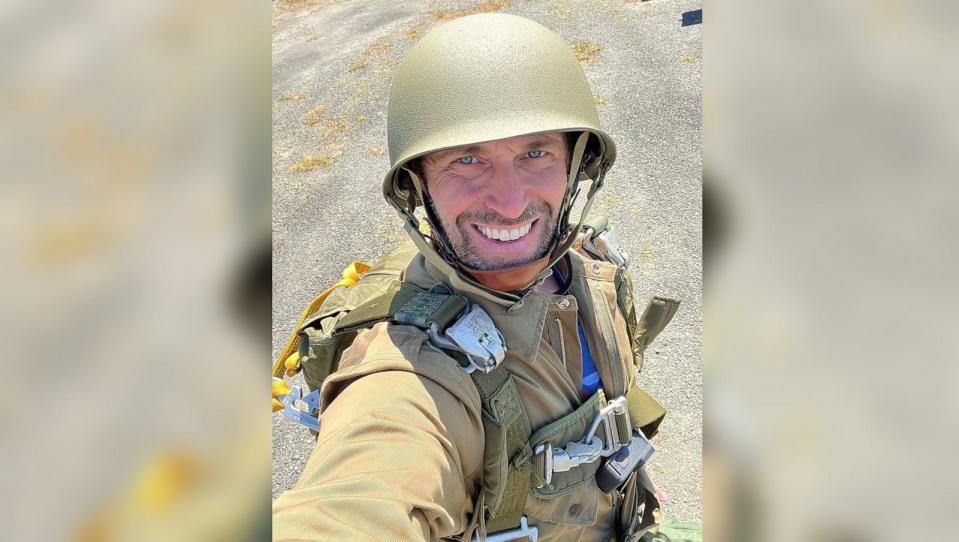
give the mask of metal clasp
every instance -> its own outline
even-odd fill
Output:
[[[628,443],[632,430],[628,415],[628,406],[625,397],[621,396],[611,401],[596,414],[586,436],[580,441],[569,442],[565,448],[553,448],[549,442],[538,445],[534,450],[534,455],[544,454],[544,485],[550,485],[554,472],[564,472],[583,464],[593,462],[612,455],[622,448],[624,439]],[[625,436],[619,434],[617,416],[624,417],[627,431]],[[603,440],[596,434],[601,424],[604,429]]]
[[[597,430],[602,423],[605,439],[602,452],[603,457],[607,457],[620,449],[623,445],[623,441],[628,442],[631,435],[632,428],[628,414],[628,406],[625,396],[620,396],[608,402],[596,415],[586,436],[586,440],[594,438]],[[617,416],[624,418],[627,429],[625,435],[620,435],[618,429]]]
[[[286,417],[311,429],[318,432],[320,424],[318,415],[312,413],[318,413],[319,409],[320,397],[319,390],[315,390],[305,395],[301,386],[292,386],[289,393],[283,397],[284,408],[283,412]]]
[[[432,323],[427,331],[428,338],[435,347],[455,350],[465,353],[470,364],[462,369],[468,374],[476,370],[487,373],[493,370],[505,357],[506,348],[505,340],[487,313],[478,305],[474,304],[454,323],[447,328],[445,332],[441,332],[436,323]]]
[[[602,456],[603,444],[599,437],[593,436],[586,442],[569,442],[565,448],[553,448],[550,443],[539,444],[534,450],[534,455],[544,454],[544,473],[545,485],[550,485],[554,472],[566,472],[580,465],[598,460]]]
[[[514,529],[499,531],[495,533],[487,534],[485,538],[486,542],[507,542],[525,538],[530,542],[537,542],[538,538],[538,528],[535,526],[529,526],[527,516],[523,515],[520,519],[520,527]],[[479,533],[476,532],[472,540],[476,542],[480,541]]]
[[[624,248],[611,226],[598,233],[593,230],[587,233],[583,242],[583,247],[588,251],[596,255],[614,263],[621,268],[629,267],[630,259],[629,253]]]

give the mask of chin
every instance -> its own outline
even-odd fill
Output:
[[[540,260],[548,255],[548,249],[542,249],[531,255],[509,260],[490,258],[482,258],[470,249],[464,251],[456,250],[457,254],[464,263],[471,269],[479,271],[504,271],[529,264],[536,261]]]

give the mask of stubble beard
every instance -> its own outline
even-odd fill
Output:
[[[551,206],[543,200],[529,204],[520,217],[513,219],[508,219],[492,211],[466,212],[456,217],[455,230],[456,238],[450,234],[451,230],[449,223],[445,220],[441,219],[453,251],[463,264],[472,269],[479,271],[496,271],[512,268],[539,260],[547,256],[551,248],[556,226],[555,215]],[[543,221],[542,233],[536,250],[529,256],[507,261],[490,261],[483,258],[473,243],[469,234],[473,223],[480,223],[492,226],[512,227],[535,219]]]

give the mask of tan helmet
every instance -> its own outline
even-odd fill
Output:
[[[427,34],[411,49],[395,72],[388,105],[388,139],[391,167],[384,180],[383,190],[387,201],[399,211],[412,229],[416,229],[415,207],[422,204],[423,190],[420,180],[407,166],[412,160],[435,151],[522,135],[556,131],[582,134],[572,148],[569,181],[550,265],[567,251],[579,227],[569,228],[568,218],[582,174],[594,180],[589,191],[590,199],[602,183],[602,177],[615,160],[615,143],[601,128],[591,89],[570,45],[544,26],[521,17],[503,14],[480,14],[457,19],[439,26]],[[432,248],[454,267],[463,266],[446,246],[445,237],[435,220],[430,220],[433,231]]]

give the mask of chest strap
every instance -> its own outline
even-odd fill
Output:
[[[532,460],[537,483],[532,490],[538,497],[549,498],[572,492],[593,478],[603,458],[608,457],[630,442],[632,428],[625,398],[621,397],[606,403],[603,390],[599,390],[572,413],[536,431],[529,440],[534,446]]]
[[[481,397],[486,443],[484,451],[484,474],[483,493],[487,515],[486,528],[491,532],[514,528],[519,524],[529,493],[541,499],[552,499],[574,492],[592,482],[604,459],[629,443],[634,429],[653,432],[662,418],[663,409],[638,388],[631,388],[627,395],[607,402],[603,390],[599,390],[574,411],[531,433],[525,405],[508,371],[500,366],[489,373],[473,372],[471,376]]]

